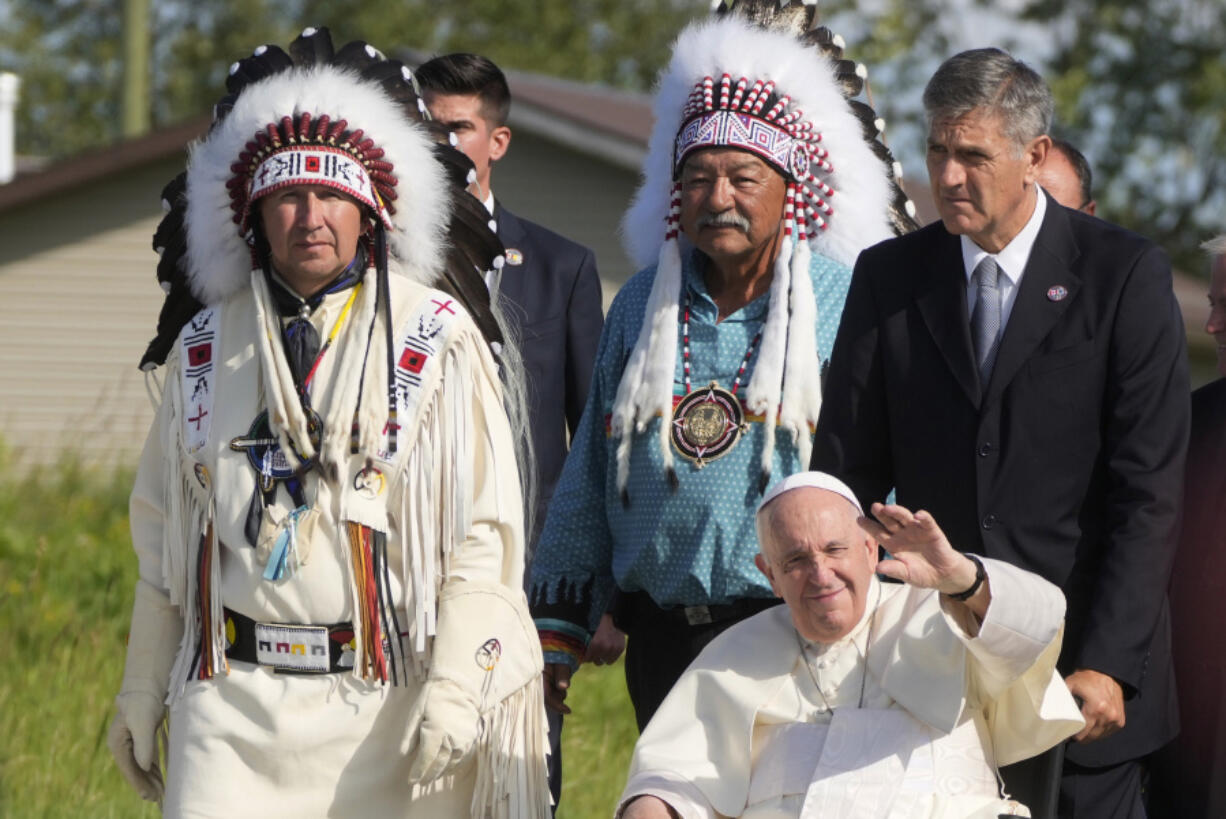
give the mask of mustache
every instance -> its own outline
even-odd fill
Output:
[[[734,211],[730,210],[713,214],[705,213],[699,216],[696,225],[698,229],[710,226],[717,227],[728,227],[735,228],[747,233],[749,229],[749,220]]]

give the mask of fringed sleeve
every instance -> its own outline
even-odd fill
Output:
[[[162,401],[147,439],[130,502],[131,531],[142,580],[162,591],[181,612],[186,628],[172,672],[168,703],[176,701],[189,677],[201,672],[206,677],[225,669],[224,640],[220,615],[220,573],[215,534],[212,526],[213,500],[211,477],[188,453],[189,442],[184,440],[185,416],[183,348],[190,333],[190,323],[168,358]],[[209,309],[192,321],[210,324],[215,320],[217,307]]]
[[[524,550],[523,515],[514,447],[493,359],[469,321],[461,321],[439,354],[431,384],[422,384],[421,399],[401,433],[411,444],[392,485],[392,515],[400,535],[411,656],[430,681],[450,680],[469,692],[482,720],[474,753],[478,770],[471,815],[511,819],[547,816],[550,802],[545,761],[548,745],[541,678],[542,656],[523,593]]]

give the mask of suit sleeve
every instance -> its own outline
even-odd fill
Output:
[[[572,434],[578,427],[590,386],[594,361],[604,321],[601,285],[593,254],[588,250],[584,250],[570,296],[567,313],[565,408],[568,427]]]
[[[1148,648],[1164,602],[1174,551],[1190,421],[1189,384],[1182,317],[1173,293],[1169,263],[1160,249],[1152,246],[1140,254],[1122,289],[1110,344],[1103,425],[1104,463],[1107,473],[1104,503],[1104,542],[1096,587],[1075,666],[1105,672],[1133,689],[1140,689],[1146,668]]]
[[[871,250],[862,253],[855,267],[831,357],[810,465],[811,469],[829,472],[843,479],[864,503],[883,499],[893,486],[891,447],[880,337],[880,317],[873,291],[872,274],[876,261]]]

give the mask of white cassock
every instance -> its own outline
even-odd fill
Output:
[[[682,817],[745,816],[755,819],[837,817],[909,819],[924,817],[994,817],[1021,807],[999,796],[996,768],[1040,753],[1077,732],[1085,722],[1055,667],[1062,637],[1065,600],[1059,589],[1034,574],[984,558],[993,597],[983,623],[977,626],[968,610],[943,599],[934,591],[872,580],[865,615],[848,636],[831,645],[801,641],[785,604],[772,608],[729,629],[704,650],[677,683],[637,743],[621,805],[639,794],[653,794],[670,803]]]
[[[546,814],[544,779],[545,727],[539,684],[540,648],[522,593],[523,547],[521,499],[514,451],[494,363],[470,319],[450,297],[393,275],[390,290],[396,338],[411,337],[407,348],[397,350],[396,378],[403,383],[398,456],[381,450],[378,480],[359,498],[357,476],[370,463],[348,453],[348,418],[341,429],[344,458],[335,476],[324,480],[317,468],[305,478],[305,494],[318,516],[299,550],[300,564],[282,580],[266,580],[260,555],[243,534],[257,474],[245,451],[230,442],[251,435],[253,418],[269,405],[258,340],[262,318],[249,288],[197,317],[204,332],[189,324],[169,361],[162,406],[144,452],[131,503],[132,528],[142,582],[180,608],[189,624],[171,688],[165,814],[177,817],[351,816],[408,817],[462,816],[480,802],[482,815]],[[201,642],[191,619],[205,592],[192,572],[198,543],[211,522],[220,566],[215,570],[220,604],[262,623],[330,624],[357,620],[355,569],[346,536],[346,520],[369,520],[387,535],[387,572],[403,638],[415,647],[400,657],[399,686],[343,673],[298,676],[235,660],[210,679],[183,679]],[[409,786],[406,728],[413,705],[440,656],[443,634],[479,645],[497,636],[501,656],[484,660],[466,646],[453,659],[459,672],[472,673],[480,662],[491,663],[489,702],[474,758],[428,790]],[[367,275],[366,289],[312,381],[311,402],[327,423],[347,367],[359,360],[368,335],[373,310],[374,276]],[[480,584],[491,607],[445,621],[442,601],[463,584]],[[351,290],[328,295],[310,318],[324,340],[343,313]],[[279,487],[271,516],[283,520],[293,505]],[[184,373],[208,370],[209,388],[198,392]],[[381,374],[387,350],[376,346],[367,373]]]

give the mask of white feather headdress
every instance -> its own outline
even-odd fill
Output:
[[[431,140],[424,127],[410,119],[377,83],[364,80],[351,70],[327,64],[277,73],[245,88],[223,120],[191,150],[186,182],[187,275],[193,294],[206,305],[220,301],[248,284],[252,258],[249,243],[234,220],[230,181],[236,175],[233,167],[255,136],[288,117],[295,120],[307,112],[317,121],[325,115],[334,123],[345,119],[349,130],[359,129],[383,151],[383,158],[404,181],[395,187],[396,199],[390,204],[389,252],[400,272],[426,284],[435,280],[441,272],[451,192],[443,169],[431,153]]]
[[[622,378],[613,407],[612,430],[619,437],[617,482],[625,502],[632,434],[643,432],[654,415],[670,417],[681,283],[681,253],[690,249],[678,230],[680,198],[676,181],[687,150],[723,146],[750,150],[772,164],[789,182],[782,228],[785,233],[774,266],[769,309],[757,362],[745,395],[749,410],[765,417],[761,486],[765,487],[771,471],[776,422],[788,429],[806,464],[821,402],[820,369],[816,346],[817,309],[808,267],[814,251],[851,267],[861,250],[894,235],[899,194],[888,162],[848,100],[839,66],[816,46],[817,39],[787,29],[799,18],[811,25],[814,11],[786,2],[743,12],[688,26],[677,39],[671,61],[660,77],[654,107],[655,121],[640,187],[621,225],[627,251],[640,266],[658,265],[642,328]],[[676,485],[668,422],[661,425],[659,447],[672,484]],[[778,27],[762,28],[763,17],[779,17]],[[841,55],[838,38],[828,50]]]

